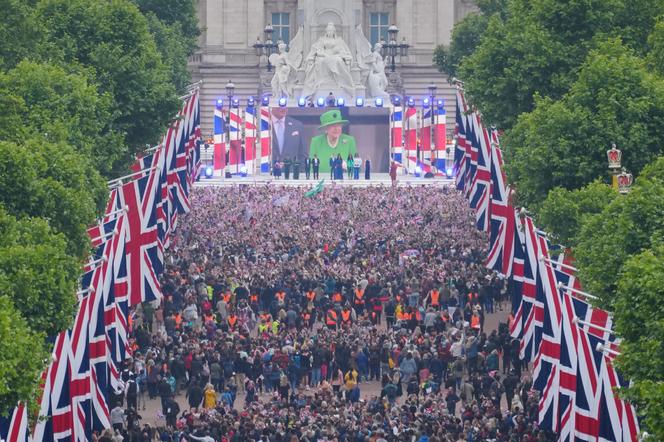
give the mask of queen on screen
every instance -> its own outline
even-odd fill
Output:
[[[337,158],[339,154],[344,160],[350,155],[354,157],[357,152],[355,138],[342,132],[344,124],[349,124],[347,120],[342,119],[341,113],[337,108],[323,113],[320,117],[320,124],[319,129],[326,133],[315,136],[311,139],[309,153],[309,157],[312,158],[316,155],[321,159],[320,166],[320,172],[330,172],[329,157]]]

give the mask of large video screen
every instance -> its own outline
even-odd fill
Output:
[[[312,158],[316,155],[320,162],[320,173],[327,173],[330,169],[330,157],[340,155],[345,162],[349,155],[354,156],[356,152],[362,160],[362,170],[364,170],[366,159],[370,160],[372,172],[385,173],[389,171],[390,160],[389,119],[389,109],[385,108],[328,107],[321,108],[274,107],[270,109],[272,148],[272,162],[292,159],[296,156],[300,161],[307,157]]]

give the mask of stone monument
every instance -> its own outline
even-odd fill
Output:
[[[376,45],[373,51],[370,44],[365,37],[359,25],[353,34],[355,53],[355,58],[348,45],[337,33],[336,26],[331,22],[325,27],[325,33],[312,43],[305,59],[303,44],[303,25],[290,43],[288,52],[284,43],[279,43],[279,52],[270,56],[270,61],[275,67],[275,72],[271,82],[272,95],[276,98],[284,97],[292,99],[302,97],[314,100],[318,97],[326,97],[330,92],[337,98],[344,97],[347,101],[359,96],[364,97],[368,91],[370,97],[387,97],[385,90],[388,84],[383,58],[380,54],[380,46]]]

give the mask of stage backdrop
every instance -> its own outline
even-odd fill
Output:
[[[337,109],[341,111],[342,119],[350,121],[343,128],[343,133],[354,137],[357,152],[363,161],[362,172],[364,172],[364,160],[370,159],[372,172],[389,173],[390,158],[389,119],[389,108],[370,108],[342,107]],[[284,144],[295,142],[294,138],[301,137],[301,146],[300,151],[304,150],[304,155],[309,155],[311,139],[317,135],[324,134],[324,130],[319,130],[321,114],[335,108],[294,108],[286,108],[288,118],[291,122],[286,129],[287,135],[291,139],[284,141]],[[271,130],[273,159],[279,156],[277,144],[275,140],[275,135]],[[329,158],[320,158],[322,165],[328,163]],[[290,152],[294,152],[294,149],[286,149]]]

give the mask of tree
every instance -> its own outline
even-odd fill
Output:
[[[45,350],[43,335],[36,333],[28,326],[26,321],[16,309],[10,298],[0,295],[0,354],[2,354],[0,361],[0,416],[6,416],[9,410],[17,404],[19,400],[33,404],[36,402],[41,372],[48,354]]]
[[[147,20],[130,0],[115,0],[100,2],[91,2],[83,0],[41,0],[37,9],[39,21],[44,24],[48,40],[47,51],[64,65],[81,65],[89,71],[102,94],[107,93],[113,97],[112,106],[113,119],[112,130],[126,134],[125,139],[130,148],[121,160],[115,162],[110,169],[117,174],[122,173],[133,160],[134,154],[144,148],[146,143],[156,143],[170,120],[176,113],[179,105],[174,86],[169,82],[169,70],[164,66],[148,27]]]
[[[610,310],[617,311],[615,295],[621,270],[629,258],[664,242],[664,165],[664,157],[660,157],[652,164],[647,166],[638,178],[629,194],[616,198],[599,213],[586,218],[577,236],[577,246],[574,252],[580,270],[579,275],[586,290],[600,297],[602,305]]]
[[[31,330],[45,335],[52,336],[69,327],[73,317],[76,300],[75,295],[78,277],[81,273],[80,261],[66,252],[67,243],[63,235],[55,233],[44,219],[28,218],[18,220],[11,216],[0,205],[0,299],[4,297],[10,299],[22,318],[29,319]]]
[[[463,58],[473,53],[479,44],[488,24],[489,19],[492,15],[497,14],[501,20],[505,19],[507,11],[507,0],[480,0],[475,3],[480,11],[471,13],[455,24],[452,31],[451,43],[448,47],[441,45],[437,46],[434,52],[434,63],[440,71],[446,74],[451,78],[457,75],[457,69]]]
[[[488,24],[488,18],[484,15],[475,13],[471,13],[461,21],[456,23],[453,28],[450,46],[446,47],[442,45],[437,46],[434,52],[434,63],[440,71],[446,74],[451,78],[457,75],[457,70],[460,63],[463,58],[473,53],[481,41],[482,36]]]
[[[565,93],[576,77],[578,68],[584,61],[589,51],[608,37],[620,37],[628,47],[641,56],[648,48],[646,40],[658,14],[664,13],[664,3],[656,0],[638,0],[636,6],[633,1],[617,0],[572,0],[563,2],[552,0],[514,0],[509,2],[503,18],[496,14],[492,17],[478,47],[472,54],[464,58],[459,68],[460,77],[465,81],[466,91],[472,101],[483,113],[487,120],[504,130],[510,129],[516,122],[519,115],[533,109],[537,96],[558,99]]]
[[[112,164],[127,154],[127,148],[121,134],[110,129],[112,122],[112,97],[108,94],[98,94],[96,85],[90,83],[85,75],[68,73],[61,67],[50,64],[22,61],[13,69],[4,74],[0,72],[0,95],[5,103],[13,103],[0,119],[0,139],[21,143],[27,137],[46,135],[50,141],[66,143],[74,147],[77,152],[91,160],[97,170],[108,175]]]
[[[200,34],[200,30],[198,26],[198,18],[196,12],[195,4],[193,0],[133,0],[144,14],[148,15],[151,13],[155,14],[158,19],[167,25],[179,24],[182,34],[190,44],[192,48],[196,46],[196,39]]]
[[[146,14],[150,30],[154,38],[164,64],[169,68],[170,74],[170,80],[178,91],[184,91],[185,87],[191,82],[191,76],[187,64],[188,56],[191,54],[192,50],[181,29],[181,25],[177,22],[169,25],[159,20],[155,14],[150,12]]]
[[[556,242],[572,248],[576,245],[576,235],[587,216],[599,213],[618,195],[613,189],[600,181],[595,181],[582,188],[574,190],[569,190],[558,187],[551,190],[539,209],[537,216],[538,225],[553,236]]]
[[[659,236],[660,242],[650,249],[631,257],[625,262],[618,281],[614,304],[616,309],[615,320],[616,331],[622,339],[620,348],[621,354],[618,360],[623,376],[633,382],[625,394],[637,405],[639,413],[645,418],[643,423],[655,440],[664,440],[664,347],[662,343],[664,339],[664,236]]]
[[[537,99],[534,111],[521,116],[516,126],[504,136],[506,151],[506,169],[512,182],[516,183],[520,202],[536,211],[550,189],[557,187],[568,189],[579,188],[598,178],[607,176],[606,151],[613,141],[623,150],[623,164],[635,174],[664,151],[662,147],[661,128],[664,123],[664,79],[650,72],[644,61],[615,39],[609,39],[590,52],[570,90],[558,101],[548,98]]]
[[[27,217],[41,217],[48,220],[50,226],[56,231],[65,234],[68,253],[82,260],[87,254],[89,243],[85,228],[94,221],[98,209],[103,205],[107,196],[105,183],[84,156],[77,154],[70,146],[60,143],[56,144],[40,138],[30,138],[22,144],[15,144],[8,142],[0,142],[0,203],[4,205],[7,211],[18,218]],[[78,278],[73,276],[72,282]]]
[[[38,26],[34,16],[32,3],[24,0],[0,0],[0,8],[3,12],[3,18],[0,24],[0,39],[3,43],[0,47],[0,68],[5,69],[9,69],[13,67],[24,58],[32,55],[37,47],[42,37],[41,27]]]

